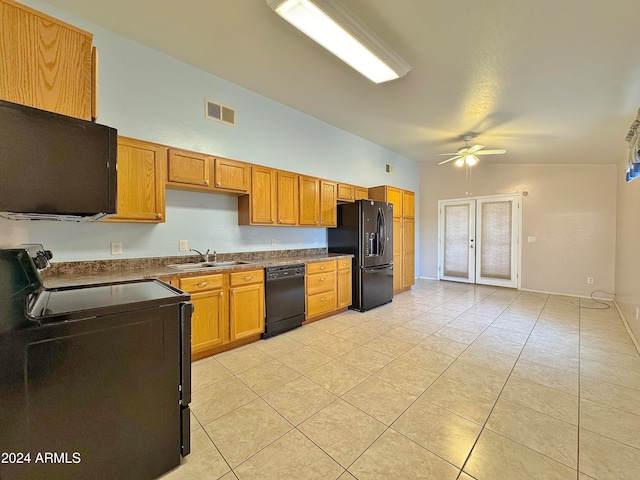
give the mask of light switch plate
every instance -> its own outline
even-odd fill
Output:
[[[179,243],[179,251],[183,252],[188,251],[188,241],[186,240],[180,240]]]

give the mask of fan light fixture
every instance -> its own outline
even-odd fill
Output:
[[[400,78],[410,71],[411,67],[358,20],[353,15],[342,3],[335,0],[266,0],[270,8],[284,19],[366,77],[375,83],[380,83]]]

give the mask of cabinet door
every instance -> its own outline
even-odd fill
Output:
[[[414,238],[415,232],[415,220],[411,219],[403,219],[403,231],[402,274],[403,279],[402,284],[403,288],[409,287],[415,283],[415,242]]]
[[[408,191],[403,191],[403,202],[402,200],[403,210],[402,215],[406,218],[415,218],[415,193]]]
[[[320,183],[321,189],[321,198],[320,202],[321,210],[321,226],[326,227],[337,227],[337,183],[322,180]]]
[[[210,160],[207,155],[173,149],[169,149],[168,160],[167,183],[167,187],[187,188],[191,187],[210,188]]]
[[[122,137],[118,137],[117,204],[117,215],[105,220],[110,221],[151,223],[165,222],[165,171],[166,147],[138,140]]]
[[[394,217],[393,222],[393,261],[394,265],[393,280],[393,287],[395,293],[402,289],[403,279],[403,258],[402,254],[403,248],[403,223],[401,218]]]
[[[196,353],[221,344],[224,342],[224,337],[226,313],[226,298],[222,290],[216,290],[199,293],[195,293],[191,294],[191,302],[195,308],[192,317],[192,353]]]
[[[92,87],[92,34],[13,1],[1,0],[0,8],[0,99],[91,121]]]
[[[319,180],[316,178],[308,177],[300,175],[299,178],[299,224],[304,225],[319,226],[319,213],[320,203]]]
[[[355,198],[356,200],[363,199],[368,199],[369,197],[368,193],[368,189],[363,187],[357,187],[356,185],[355,190]]]
[[[252,224],[266,224],[268,225],[275,224],[277,195],[276,192],[276,171],[267,167],[251,166],[251,192],[250,196],[251,208],[251,220]]]
[[[277,213],[278,223],[284,225],[298,225],[298,175],[291,172],[277,171]]]
[[[214,174],[215,180],[214,189],[227,190],[237,193],[249,193],[250,165],[242,162],[221,158],[215,158]]]
[[[393,204],[393,217],[402,217],[403,213],[403,190],[392,187],[387,187],[386,196],[386,201]]]
[[[348,307],[352,302],[352,276],[351,267],[344,269],[339,269],[337,279],[337,308],[341,308]]]
[[[342,201],[346,201],[353,202],[355,199],[355,186],[347,184],[339,183],[337,193],[337,199]]]
[[[264,332],[264,283],[255,284],[230,288],[230,315],[231,341],[241,339],[253,335],[259,334]]]

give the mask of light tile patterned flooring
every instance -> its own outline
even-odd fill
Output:
[[[411,291],[396,296],[391,304],[363,313],[351,311],[193,364],[192,452],[181,465],[163,478],[245,480],[360,479],[398,479],[467,480],[570,479],[579,480],[640,479],[640,358],[615,308],[606,309],[590,300],[521,292],[507,289],[421,280]]]

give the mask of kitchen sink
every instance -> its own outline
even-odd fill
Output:
[[[166,266],[179,270],[187,270],[207,268],[224,267],[229,266],[249,264],[251,262],[239,261],[225,261],[221,262],[200,262],[194,263],[174,264],[170,264]]]

